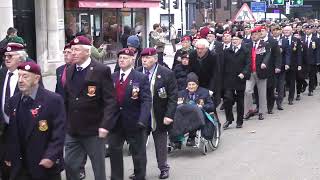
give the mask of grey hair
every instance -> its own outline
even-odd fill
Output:
[[[197,40],[197,41],[195,45],[197,47],[199,45],[203,45],[206,47],[204,48],[209,48],[210,44],[206,39],[201,39]]]
[[[89,51],[87,52],[90,54],[91,54],[91,50],[92,46],[88,45],[80,45]]]
[[[27,60],[28,56],[27,52],[23,50],[21,51],[16,51],[19,55],[20,58],[19,58],[21,62],[25,62]]]

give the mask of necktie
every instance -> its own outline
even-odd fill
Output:
[[[125,73],[121,73],[120,83],[121,85],[124,81],[124,79]]]
[[[10,72],[9,71],[8,76],[6,87],[5,100],[5,104],[6,104],[8,100],[9,100],[11,96],[11,93],[10,88],[11,90],[10,85],[10,81],[13,74],[14,73]]]
[[[24,107],[29,107],[29,104],[30,106],[32,102],[32,98],[29,96],[23,96],[22,99],[22,104],[26,106]]]
[[[227,45],[226,46],[225,44],[224,49],[227,49]]]
[[[193,101],[194,101],[194,93],[190,93],[189,95],[189,99]]]
[[[145,74],[147,75],[149,80],[150,80],[150,76],[149,78],[150,74],[150,71],[149,70],[145,70]]]
[[[83,70],[83,68],[81,67],[76,67],[77,71],[79,72]]]
[[[66,81],[66,75],[67,65],[65,65],[62,75],[61,80],[62,85],[64,88]]]

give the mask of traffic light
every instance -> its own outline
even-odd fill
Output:
[[[284,5],[284,0],[273,0],[273,4],[276,5]]]
[[[294,5],[301,5],[301,7],[304,3],[304,0],[291,0],[293,6]]]
[[[173,8],[175,9],[179,9],[179,0],[173,0]]]
[[[162,9],[166,9],[166,0],[161,0],[160,5],[160,6]]]

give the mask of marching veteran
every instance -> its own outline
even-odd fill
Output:
[[[6,148],[5,162],[7,166],[11,167],[11,175],[10,179],[17,180],[61,180],[60,172],[63,170],[63,148],[65,136],[65,117],[64,103],[62,97],[43,88],[39,84],[41,77],[41,71],[38,65],[31,61],[22,63],[18,67],[19,71],[18,88],[21,91],[9,99],[6,111],[10,118],[6,143]]]

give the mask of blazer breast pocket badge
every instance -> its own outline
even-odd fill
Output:
[[[39,123],[39,128],[38,126],[39,131],[44,132],[48,130],[48,125],[47,120],[40,120]]]
[[[95,95],[96,91],[96,86],[88,86],[88,91],[87,95],[90,97],[94,97],[96,94]]]
[[[133,83],[132,86],[132,94],[131,98],[134,99],[138,99],[140,90],[139,87],[139,83]]]
[[[162,87],[158,89],[158,94],[160,98],[167,98],[167,95],[165,87]]]

